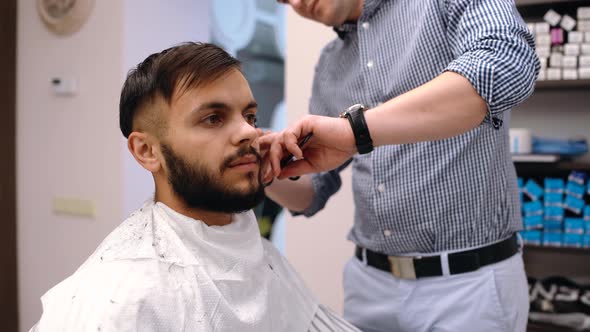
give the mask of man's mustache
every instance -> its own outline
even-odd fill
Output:
[[[250,146],[244,146],[239,149],[235,154],[226,158],[222,164],[221,169],[222,174],[224,170],[232,166],[229,166],[236,160],[245,156],[250,155],[254,155],[256,158],[256,162],[260,167],[262,158],[260,154],[254,147]]]

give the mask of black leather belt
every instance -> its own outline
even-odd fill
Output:
[[[443,275],[441,260],[441,256],[428,256],[420,257],[412,256],[408,257],[402,256],[389,256],[356,246],[355,256],[363,262],[363,251],[365,251],[367,264],[375,268],[392,273],[396,277],[406,279],[414,279],[426,277],[441,276]],[[457,274],[475,271],[484,266],[499,262],[512,256],[519,251],[519,247],[516,234],[505,240],[486,246],[470,250],[450,253],[448,255],[449,274]]]

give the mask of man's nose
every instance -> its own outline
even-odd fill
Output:
[[[240,145],[245,143],[254,141],[258,137],[258,133],[255,127],[246,121],[244,120],[239,122],[238,127],[235,131],[233,140],[236,145]]]

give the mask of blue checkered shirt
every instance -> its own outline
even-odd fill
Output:
[[[468,79],[488,106],[488,114],[481,125],[461,135],[447,139],[410,144],[380,146],[367,155],[355,155],[351,161],[338,169],[313,176],[314,198],[311,206],[301,213],[307,216],[313,215],[324,207],[330,196],[339,190],[341,183],[339,172],[348,164],[352,165],[355,210],[353,227],[348,238],[359,246],[390,255],[409,253],[431,253],[484,245],[507,237],[522,227],[517,181],[509,150],[507,125],[503,124],[512,108],[527,98],[533,91],[539,63],[534,51],[534,40],[512,2],[507,0],[365,0],[362,14],[357,23],[347,23],[334,29],[339,36],[324,48],[316,68],[309,112],[316,115],[335,116],[352,104],[360,103],[373,107],[422,85],[446,71],[456,72]]]

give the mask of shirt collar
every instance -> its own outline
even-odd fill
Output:
[[[364,0],[363,5],[361,16],[359,17],[359,21],[363,21],[367,20],[372,17],[377,10],[380,6],[383,0]],[[336,33],[340,39],[344,39],[349,32],[356,31],[357,27],[357,22],[346,22],[342,24],[333,28]]]

